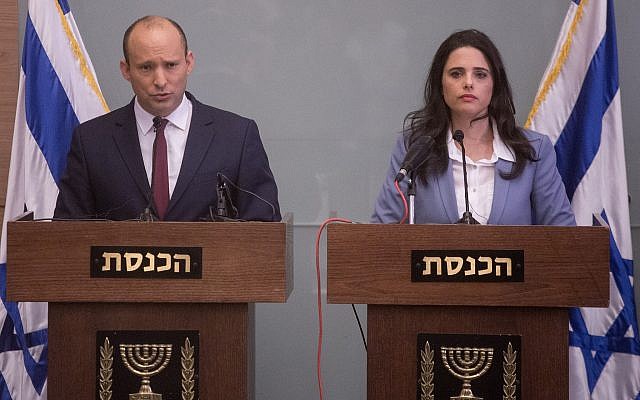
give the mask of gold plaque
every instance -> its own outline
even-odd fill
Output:
[[[194,400],[199,398],[199,333],[195,331],[98,331],[96,337],[97,347],[96,400],[158,400],[169,399]]]
[[[520,397],[521,383],[520,369],[521,339],[518,335],[443,334],[438,333],[419,333],[417,352],[417,400],[480,400],[487,399],[516,400]]]

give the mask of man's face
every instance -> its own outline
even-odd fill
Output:
[[[194,64],[194,57],[190,51],[185,55],[185,50],[178,31],[168,22],[164,22],[150,26],[142,24],[137,25],[131,33],[128,42],[128,63],[123,59],[120,63],[121,72],[124,78],[130,82],[133,90],[142,108],[153,115],[165,117],[175,110],[180,104],[186,89],[187,77],[192,71]]]

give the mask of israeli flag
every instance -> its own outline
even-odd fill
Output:
[[[6,222],[22,213],[24,209],[33,210],[35,218],[52,217],[58,192],[56,183],[63,173],[74,127],[86,120],[105,113],[107,107],[95,77],[95,72],[85,49],[66,0],[33,0],[28,5],[20,77],[5,210],[0,248],[0,292],[2,303],[0,310],[0,400],[46,399],[47,375],[47,303],[6,302]]]
[[[539,132],[547,133],[555,144],[559,169],[579,225],[592,225],[592,214],[599,214],[610,224],[610,308],[584,308],[570,310],[570,400],[595,399],[609,400],[640,399],[640,344],[633,289],[633,261],[620,99],[614,6],[613,0],[573,0],[566,16],[550,63],[547,68],[526,125]]]

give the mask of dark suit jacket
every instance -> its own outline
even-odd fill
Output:
[[[191,123],[182,164],[177,182],[169,203],[165,221],[197,221],[209,216],[209,205],[216,207],[216,173],[221,172],[241,188],[255,193],[273,205],[274,209],[256,197],[239,191],[232,191],[233,202],[239,212],[238,218],[249,220],[277,221],[281,220],[277,196],[277,188],[255,122],[232,113],[214,108],[198,102],[191,94],[186,93],[193,106]],[[115,220],[136,219],[151,203],[151,190],[143,163],[132,101],[126,106],[79,125],[74,132],[65,172],[59,184],[59,193],[54,216],[60,218],[103,218]]]

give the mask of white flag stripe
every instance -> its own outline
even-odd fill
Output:
[[[24,75],[20,69],[20,76],[17,101],[16,113],[14,125],[14,133],[12,141],[11,156],[11,161],[8,175],[8,179],[3,226],[0,244],[0,263],[6,262],[6,221],[15,217],[16,213],[19,213],[20,205],[24,204],[25,182],[25,163],[12,161],[15,160],[21,160],[25,150],[24,132],[29,131],[24,114]]]
[[[23,372],[17,375],[15,369],[24,365],[24,360],[21,352],[16,351],[12,352],[4,352],[0,353],[0,372],[5,379],[8,389],[11,394],[13,400],[27,400],[38,399],[47,400],[47,385],[46,381],[41,395],[38,395],[25,372]]]
[[[87,75],[87,71],[83,71],[82,66],[86,65],[89,72],[95,76],[93,67],[88,57],[74,52],[72,40],[82,43],[73,37],[69,38],[62,24],[61,17],[66,24],[70,20],[60,16],[59,6],[56,1],[29,1],[29,13],[35,29],[54,69],[63,87],[79,121],[85,121],[107,111],[103,104],[85,100],[97,97],[88,79],[92,79]],[[79,77],[83,77],[85,81],[82,85],[77,84]],[[84,45],[79,45],[80,49],[84,49]],[[72,34],[75,29],[71,29]]]
[[[48,312],[47,303],[41,302],[19,302],[18,307],[23,318],[21,319],[25,332],[33,332],[42,329],[47,328]],[[35,347],[31,354],[40,354],[41,349],[36,348]],[[29,318],[24,317],[29,315]]]
[[[581,7],[572,2],[572,8],[567,14],[561,36],[556,45],[552,59],[557,61],[554,63],[550,63],[541,82],[538,92],[546,89],[546,96],[537,109],[535,104],[532,113],[545,115],[550,118],[534,119],[530,126],[533,130],[547,134],[555,144],[573,109],[577,99],[592,56],[602,40],[606,30],[606,22],[601,20],[606,17],[606,2],[596,0],[593,4],[594,7],[586,7],[586,3]],[[548,82],[550,76],[556,73],[554,81]],[[561,54],[568,49],[568,54]],[[563,84],[555,84],[559,81]]]
[[[638,376],[640,372],[640,357],[633,355],[622,353],[617,353],[608,360],[602,373],[601,379],[595,387],[591,397],[585,398],[590,400],[597,399],[609,400],[620,399],[636,399],[638,394],[639,382]],[[633,379],[624,379],[630,375]],[[612,393],[618,394],[616,397],[612,397]]]
[[[32,161],[25,165],[25,175],[40,183],[40,188],[29,184],[25,184],[24,195],[24,203],[33,206],[27,208],[34,211],[34,218],[48,218],[52,216],[55,208],[55,202],[49,200],[57,198],[58,190],[56,184],[52,175],[48,168],[46,160],[32,134],[28,130],[25,135],[26,142],[24,156],[28,160]]]
[[[570,392],[570,400],[593,400],[588,389],[588,385],[587,372],[585,368],[570,368],[569,372]],[[581,350],[576,347],[569,347],[569,359],[572,360],[580,359],[582,356]]]
[[[82,40],[75,40],[78,46],[80,51],[80,55],[84,58],[84,61],[89,69],[90,75],[99,90],[99,84],[97,81],[96,76],[91,60],[87,55],[89,54],[86,49]],[[71,34],[73,38],[81,38],[81,36],[74,18],[72,13],[70,12],[64,15],[71,30]],[[98,97],[102,97],[101,91],[95,95]],[[103,105],[106,107],[106,104]]]
[[[596,155],[590,168],[576,190],[572,203],[576,218],[579,225],[591,225],[591,214],[600,212],[603,207],[607,212],[611,230],[623,258],[632,260],[632,241],[629,223],[629,208],[627,196],[627,184],[626,179],[611,179],[612,176],[626,176],[626,167],[623,136],[616,133],[623,131],[621,115],[620,92],[619,90],[603,118],[603,123],[600,147],[609,151],[599,151]],[[611,221],[628,221],[615,224]]]

